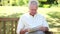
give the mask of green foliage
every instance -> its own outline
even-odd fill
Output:
[[[9,3],[8,0],[1,0],[3,1],[0,0],[0,6],[4,6],[2,5],[7,6],[5,5],[12,6],[19,6],[17,5],[23,6],[28,4],[29,0],[10,0],[12,1],[9,0]],[[54,2],[54,0],[38,0],[39,2],[39,7],[49,8],[49,5],[48,7],[44,5],[45,4],[53,4]],[[43,2],[43,4],[42,3],[40,2]],[[56,6],[58,3],[57,1],[57,3]],[[44,3],[45,2],[47,3]],[[55,1],[55,3],[56,3],[56,2]],[[11,4],[10,5],[10,3],[11,3]]]
[[[37,0],[39,1],[43,2],[41,1],[45,2],[48,0]]]
[[[48,4],[44,4],[43,7],[45,8],[49,8],[51,6]]]
[[[20,0],[19,3],[20,7],[21,6],[25,4],[23,1],[23,0]]]
[[[28,2],[28,0],[20,0],[19,3],[20,6],[26,5]]]

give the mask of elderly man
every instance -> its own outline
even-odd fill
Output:
[[[29,13],[22,15],[19,20],[17,28],[17,34],[46,34],[43,32],[48,31],[48,24],[45,19],[44,16],[41,15],[37,13],[38,6],[38,2],[36,1],[30,1],[29,4]]]

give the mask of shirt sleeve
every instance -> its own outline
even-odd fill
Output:
[[[20,18],[18,22],[17,28],[17,32],[16,30],[17,34],[20,34],[20,30],[24,28],[23,19],[24,18]]]
[[[41,18],[43,19],[42,23],[43,21],[43,26],[46,27],[50,28],[49,27],[48,22],[47,22],[45,17]]]

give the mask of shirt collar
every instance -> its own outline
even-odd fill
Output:
[[[29,16],[33,17],[33,18],[37,16],[37,12],[34,16],[34,17],[28,13]]]

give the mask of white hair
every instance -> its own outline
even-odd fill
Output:
[[[29,6],[34,3],[35,4],[38,6],[39,4],[37,0],[30,0],[28,6]]]

